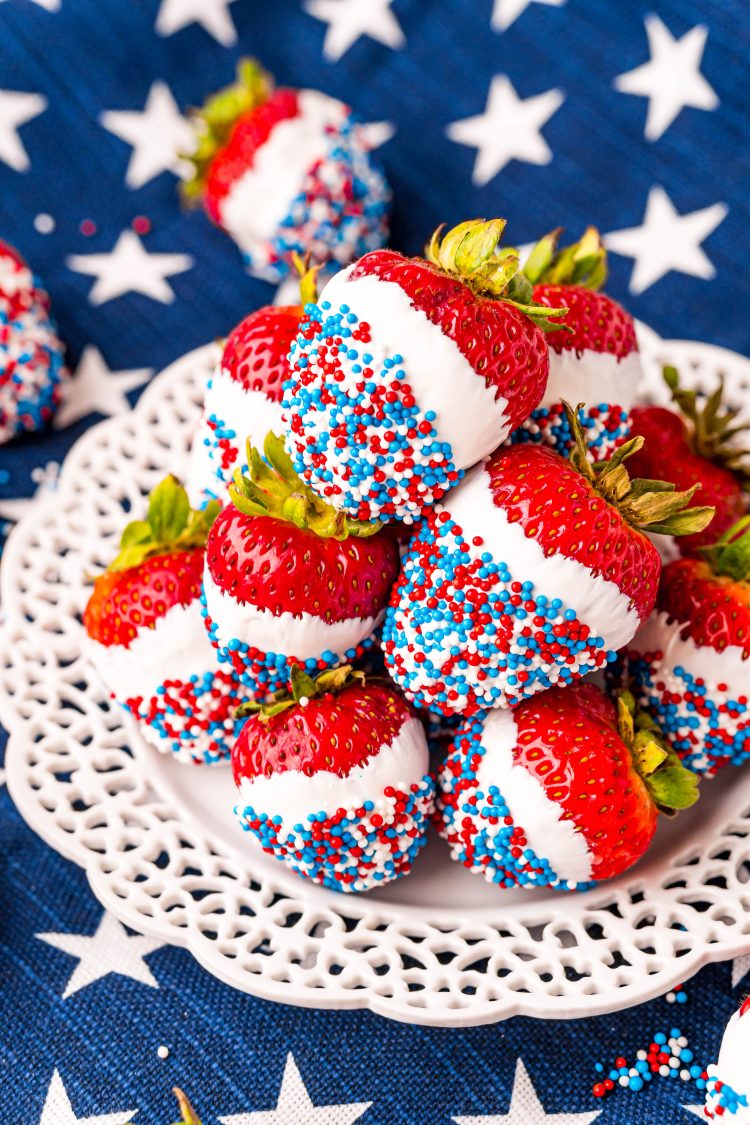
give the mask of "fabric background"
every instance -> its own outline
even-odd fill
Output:
[[[18,246],[48,287],[72,368],[93,344],[105,360],[101,389],[121,371],[162,368],[185,352],[229,330],[249,309],[273,299],[273,289],[246,276],[233,243],[200,214],[180,211],[174,175],[165,171],[134,190],[125,181],[133,148],[102,125],[101,114],[115,110],[142,111],[154,80],[165,82],[183,110],[231,79],[237,57],[256,53],[282,84],[314,86],[349,102],[366,121],[391,121],[397,132],[379,151],[395,192],[392,245],[415,253],[435,224],[476,215],[505,215],[511,242],[523,243],[562,223],[573,236],[591,221],[607,233],[642,227],[652,189],[662,188],[680,216],[715,209],[704,219],[662,232],[675,267],[645,286],[634,281],[633,235],[613,238],[610,291],[664,337],[695,338],[745,352],[750,291],[750,165],[749,78],[750,12],[743,0],[536,0],[497,0],[518,15],[504,31],[491,30],[491,0],[395,0],[392,9],[406,40],[399,50],[364,35],[335,62],[323,56],[325,25],[296,0],[226,0],[227,43],[189,18],[169,36],[156,33],[161,0],[0,0],[0,91],[34,92],[48,100],[46,109],[18,128],[29,168],[12,167],[2,146],[4,111],[0,97],[0,234]],[[169,1088],[176,1083],[187,1089],[207,1125],[225,1115],[269,1111],[276,1105],[287,1056],[291,1051],[314,1106],[372,1102],[362,1118],[366,1125],[434,1125],[460,1115],[488,1115],[489,1122],[624,1125],[691,1120],[684,1106],[703,1100],[692,1085],[660,1078],[638,1095],[621,1089],[601,1103],[591,1096],[595,1061],[633,1056],[657,1031],[679,1026],[701,1064],[716,1058],[722,1027],[744,994],[750,960],[709,967],[690,983],[684,1007],[659,1000],[629,1012],[580,1022],[550,1023],[521,1019],[474,1030],[442,1031],[405,1027],[367,1014],[292,1010],[238,994],[212,978],[183,951],[164,947],[145,955],[158,989],[132,977],[109,974],[62,998],[77,961],[36,934],[94,935],[102,914],[81,873],[31,834],[0,787],[0,1117],[5,1125],[64,1125],[75,1118],[119,1122],[125,1109],[138,1110],[137,1122],[165,1125],[177,1116]],[[650,59],[643,18],[655,11],[675,41],[701,24],[708,29],[700,70],[719,100],[716,109],[685,107],[656,141],[644,137],[648,100],[616,89],[614,79]],[[484,186],[471,182],[476,151],[447,137],[448,124],[483,113],[492,76],[507,75],[521,100],[559,89],[565,98],[541,128],[551,158],[544,164],[513,158]],[[142,242],[147,252],[190,255],[192,266],[168,278],[175,298],[165,304],[134,291],[97,305],[89,300],[94,278],[70,268],[70,256],[109,252],[137,215],[151,220]],[[89,413],[66,427],[0,447],[0,525],[20,514],[38,487],[53,487],[57,465],[81,433],[102,416]],[[518,1058],[523,1060],[538,1098],[510,1098]],[[33,222],[40,213],[53,216],[55,231],[41,234]],[[50,1087],[58,1070],[74,1114]],[[178,12],[201,11],[195,0],[165,0]],[[314,1118],[321,1123],[350,1120],[331,1110]],[[660,78],[661,95],[674,79],[667,68]],[[84,219],[97,225],[91,237],[80,231]],[[693,253],[685,270],[684,246],[693,238]],[[158,1045],[169,1045],[170,1058],[157,1058]],[[293,1117],[305,1125],[304,1100]],[[283,1121],[269,1113],[247,1121]]]

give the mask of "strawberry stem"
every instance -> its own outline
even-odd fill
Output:
[[[294,524],[301,529],[308,530],[322,538],[344,540],[349,537],[368,537],[377,533],[383,526],[379,521],[364,522],[355,520],[329,505],[312,491],[295,472],[291,459],[285,449],[283,438],[269,432],[264,440],[264,457],[248,440],[246,448],[250,476],[245,476],[240,468],[235,471],[234,482],[228,489],[232,502],[239,511],[249,516],[267,516]]]
[[[672,400],[688,423],[688,443],[696,455],[723,466],[735,475],[744,488],[750,488],[750,450],[739,446],[732,440],[741,434],[747,434],[749,428],[744,424],[735,424],[740,410],[723,405],[724,381],[722,376],[715,390],[700,403],[697,391],[681,387],[678,369],[667,364],[663,368],[663,378],[672,395]]]
[[[181,185],[181,193],[184,201],[191,206],[197,204],[201,199],[210,165],[219,151],[227,144],[234,126],[240,118],[268,100],[273,90],[273,78],[253,58],[243,58],[237,64],[236,81],[213,95],[200,110],[192,111],[195,140],[193,152],[181,154],[193,167],[193,175]]]
[[[634,766],[644,782],[659,811],[669,815],[681,809],[691,807],[698,799],[698,776],[683,765],[679,757],[666,740],[660,728],[646,711],[638,709],[633,695],[625,689],[617,695],[618,727],[621,738],[630,750]]]
[[[274,716],[317,696],[339,692],[354,682],[365,683],[365,673],[354,669],[348,664],[324,671],[314,678],[310,677],[299,665],[293,665],[290,674],[290,688],[276,692],[270,702],[262,703],[248,701],[240,705],[234,716],[238,718],[254,715],[263,723],[268,723]]]
[[[150,493],[147,519],[128,522],[121,536],[119,553],[107,568],[107,572],[119,572],[138,566],[149,558],[168,553],[198,549],[204,547],[211,527],[220,509],[219,501],[211,500],[202,511],[191,509],[186,491],[178,479],[170,474]]]
[[[523,268],[524,275],[533,286],[541,284],[558,285],[573,285],[597,291],[602,288],[608,276],[607,253],[598,230],[591,225],[585,231],[580,240],[561,250],[557,247],[562,233],[562,228],[558,228],[538,241],[532,250]]]
[[[708,560],[714,573],[741,582],[750,580],[750,515],[745,515],[726,530],[715,544],[700,549],[702,553]]]
[[[300,300],[303,307],[307,304],[317,302],[318,296],[317,276],[321,265],[311,265],[312,255],[309,250],[303,258],[298,252],[293,251],[291,257],[292,263],[299,277]]]
[[[552,309],[532,304],[533,286],[521,272],[518,251],[511,249],[499,249],[499,243],[506,226],[506,220],[497,218],[489,220],[477,219],[463,222],[444,233],[444,224],[436,229],[425,249],[425,258],[449,275],[458,277],[480,295],[504,301],[519,309],[545,331],[552,331],[567,327],[558,320],[567,314],[567,308]]]
[[[176,1125],[201,1125],[201,1122],[186,1095],[179,1087],[174,1087],[173,1092],[178,1102],[179,1109],[181,1114],[181,1121],[174,1124]]]
[[[624,462],[644,445],[644,438],[639,435],[620,446],[608,460],[595,463],[591,460],[578,414],[585,404],[579,404],[575,409],[567,402],[562,403],[575,442],[569,460],[602,497],[617,510],[633,527],[653,533],[677,536],[693,534],[704,529],[710,522],[716,510],[712,507],[690,507],[690,501],[700,486],[696,484],[686,491],[676,491],[674,484],[670,482],[629,477]]]

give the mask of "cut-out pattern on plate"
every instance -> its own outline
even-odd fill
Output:
[[[364,1007],[407,1022],[448,1026],[479,1024],[518,1014],[557,1019],[613,1011],[664,993],[708,962],[750,950],[750,794],[731,770],[708,786],[698,807],[661,828],[654,850],[628,876],[585,894],[499,892],[448,861],[442,841],[433,840],[410,877],[368,896],[346,897],[306,884],[254,848],[232,820],[232,783],[227,771],[185,768],[147,749],[126,713],[113,707],[81,653],[85,576],[106,564],[122,525],[123,508],[141,513],[148,490],[168,471],[183,472],[205,382],[217,353],[211,345],[185,357],[156,379],[133,412],[91,428],[68,456],[57,491],[32,509],[10,536],[1,576],[5,623],[0,634],[0,713],[11,734],[6,764],[11,792],[24,817],[49,844],[85,868],[98,899],[132,928],[187,947],[210,972],[239,989],[274,1000],[316,1007]],[[723,372],[730,401],[750,405],[750,361],[719,349],[682,341],[666,343],[646,329],[640,333],[648,373],[641,397],[664,400],[658,375],[661,361],[677,362],[691,382],[708,388]]]

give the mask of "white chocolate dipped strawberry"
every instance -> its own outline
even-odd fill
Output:
[[[129,710],[137,720],[144,738],[160,751],[173,754],[179,761],[212,764],[227,759],[239,725],[233,714],[238,702],[239,680],[230,668],[221,670],[203,627],[200,596],[206,537],[219,508],[215,501],[202,511],[191,511],[185,489],[170,475],[150,494],[147,520],[132,521],[124,530],[118,555],[106,571],[98,577],[84,613],[89,656],[115,700]]]

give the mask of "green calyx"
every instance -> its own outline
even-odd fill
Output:
[[[532,304],[533,286],[521,271],[518,252],[513,249],[499,249],[499,243],[506,226],[505,219],[477,219],[464,222],[444,233],[444,224],[437,228],[425,249],[425,258],[449,275],[457,277],[481,295],[504,301],[518,308],[546,332],[566,327],[559,319],[567,314],[567,308],[553,309]]]
[[[213,500],[202,510],[191,509],[187,493],[177,478],[170,474],[150,493],[147,518],[129,522],[122,533],[119,553],[109,566],[106,572],[118,572],[130,569],[157,555],[204,547],[210,529],[220,509],[220,502]]]
[[[174,1087],[173,1092],[178,1102],[179,1109],[181,1114],[181,1120],[174,1125],[201,1125],[201,1122],[186,1095],[179,1087]]]
[[[193,166],[193,175],[181,185],[182,198],[189,204],[197,204],[201,199],[209,167],[218,152],[227,144],[232,130],[238,119],[267,101],[273,91],[273,79],[252,57],[239,60],[236,72],[236,81],[213,95],[200,110],[193,111],[191,115],[195,134],[195,144],[192,152],[183,154],[185,160]]]
[[[235,713],[236,717],[256,716],[262,723],[267,723],[275,716],[297,706],[305,706],[310,699],[332,693],[337,693],[350,684],[365,682],[365,673],[346,665],[324,671],[314,678],[305,673],[299,665],[292,665],[289,689],[276,692],[270,701],[262,704],[251,701],[242,704]]]
[[[700,549],[700,553],[706,558],[715,574],[728,577],[735,581],[742,582],[750,581],[750,515],[746,515],[725,531],[716,543]]]
[[[544,284],[555,285],[574,285],[593,290],[600,290],[606,281],[608,274],[607,253],[598,230],[591,225],[585,231],[580,240],[562,249],[557,248],[563,228],[558,228],[539,240],[532,250],[523,268],[524,275],[532,285]]]
[[[689,444],[695,454],[724,467],[736,475],[744,488],[750,488],[750,449],[740,447],[731,440],[742,434],[748,435],[747,424],[736,424],[739,411],[723,404],[724,383],[723,376],[713,393],[703,399],[695,391],[681,387],[678,371],[674,366],[663,366],[663,378],[672,395],[672,400],[689,423]]]
[[[321,537],[344,540],[350,537],[370,537],[383,527],[379,521],[364,522],[355,520],[329,505],[312,491],[295,472],[291,459],[285,449],[283,438],[268,432],[264,442],[263,456],[248,441],[246,448],[250,477],[244,475],[241,469],[235,471],[234,482],[229,489],[231,499],[236,508],[244,514],[252,516],[268,516],[291,523],[301,529],[308,530]]]
[[[703,530],[710,522],[716,510],[712,507],[690,507],[690,502],[700,485],[696,485],[685,491],[677,491],[671,482],[630,477],[624,462],[644,445],[644,439],[640,435],[621,445],[608,460],[595,463],[590,459],[583,430],[578,415],[584,404],[579,404],[575,410],[566,402],[562,403],[575,441],[569,460],[604,499],[618,510],[625,520],[636,528],[653,533],[677,536],[693,534]]]
[[[307,252],[303,258],[298,252],[294,251],[291,256],[292,263],[299,277],[300,300],[303,307],[309,303],[316,303],[318,298],[317,278],[321,265],[313,265],[311,251]]]
[[[647,712],[638,709],[634,698],[629,691],[623,691],[617,696],[618,725],[620,736],[630,750],[634,765],[659,811],[668,815],[692,806],[699,798],[698,776],[686,768],[664,737],[661,730]]]

